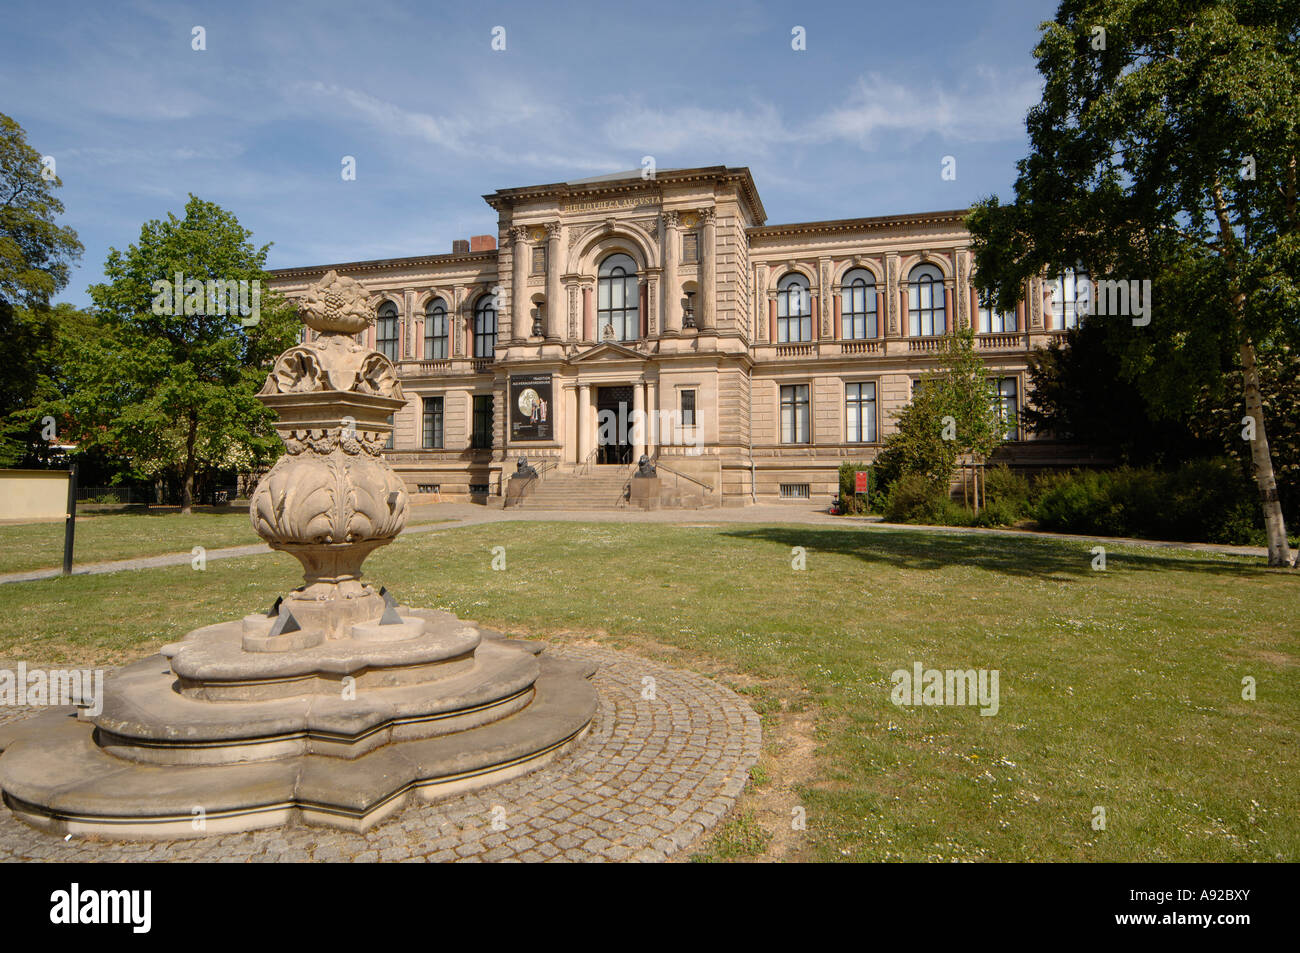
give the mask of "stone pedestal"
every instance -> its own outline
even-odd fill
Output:
[[[655,510],[660,508],[661,492],[660,478],[656,476],[646,476],[634,475],[630,480],[629,504],[647,510]]]
[[[549,660],[537,645],[513,641],[445,613],[410,608],[362,579],[361,563],[375,549],[392,541],[406,524],[408,502],[405,487],[382,456],[391,414],[406,403],[391,361],[353,339],[373,322],[360,284],[330,272],[305,298],[304,321],[321,335],[280,355],[258,397],[280,415],[275,426],[288,451],[260,482],[249,503],[252,526],[272,548],[294,555],[304,568],[304,585],[282,596],[269,611],[197,629],[160,654],[120,670],[106,682],[101,714],[57,710],[0,731],[0,784],[6,805],[28,824],[60,834],[179,838],[302,822],[362,831],[400,808],[413,793],[429,799],[514,777],[557,757],[585,733],[598,704],[589,667]]]

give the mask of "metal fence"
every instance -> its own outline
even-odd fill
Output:
[[[150,487],[113,486],[107,487],[79,487],[76,494],[78,503],[101,504],[153,504],[157,502],[154,489]],[[233,484],[210,487],[196,494],[195,503],[202,505],[227,505],[234,502],[239,495],[239,487]],[[162,505],[179,505],[179,495],[169,490],[164,490]]]

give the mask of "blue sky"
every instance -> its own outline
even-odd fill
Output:
[[[1031,54],[1041,22],[1054,14],[1053,0],[938,2],[767,3],[754,0],[636,3],[273,2],[74,4],[9,0],[0,41],[0,108],[23,125],[34,148],[56,158],[66,216],[87,248],[61,300],[87,304],[86,286],[100,279],[107,250],[136,240],[143,221],[181,211],[189,192],[231,209],[259,243],[272,242],[269,267],[447,252],[453,239],[497,231],[495,214],[480,198],[495,189],[568,180],[636,167],[650,154],[660,168],[721,164],[750,166],[771,223],[958,208],[992,192],[1007,196],[1026,143],[1022,118],[1041,90]],[[343,155],[356,157],[356,181],[340,177]],[[945,154],[957,158],[955,182],[940,178]],[[807,50],[791,50],[791,29],[806,28]],[[190,48],[195,25],[206,30],[206,51]],[[506,51],[490,48],[495,26],[505,27]]]

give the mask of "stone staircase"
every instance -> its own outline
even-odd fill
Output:
[[[623,496],[623,490],[632,473],[632,467],[623,465],[598,465],[581,474],[550,469],[527,496],[517,504],[512,504],[510,509],[557,510],[561,509],[582,510],[614,510],[627,506]]]

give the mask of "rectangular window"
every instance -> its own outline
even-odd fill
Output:
[[[810,442],[809,384],[781,386],[780,395],[781,442],[788,444],[805,444]]]
[[[876,382],[859,382],[845,384],[846,402],[846,441],[853,443],[871,443],[876,441]]]
[[[784,483],[780,485],[780,497],[783,499],[810,499],[810,484],[788,484]]]
[[[485,484],[469,484],[468,488],[470,495],[488,495],[490,490],[490,484],[483,483]]]
[[[1005,312],[980,306],[978,317],[978,333],[1001,333],[1014,332],[1018,331],[1017,320],[1017,315],[1014,310]]]
[[[531,264],[531,275],[543,275],[546,271],[546,249],[545,245],[539,244],[532,249]]]
[[[471,449],[491,449],[493,440],[493,395],[473,395],[473,413],[471,443]]]
[[[1064,330],[1077,327],[1081,316],[1087,313],[1090,307],[1091,285],[1088,272],[1081,268],[1067,268],[1050,282],[1049,287],[1052,299],[1051,310],[1051,330]]]
[[[435,494],[440,493],[440,484],[418,484],[417,491],[421,494]]]
[[[384,448],[385,449],[394,449],[394,440],[395,434],[394,430],[390,429]],[[387,421],[391,429],[394,425],[394,414],[389,414],[387,420]]]
[[[442,396],[423,398],[423,447],[427,449],[442,449],[444,445],[444,400]]]
[[[1003,435],[1006,440],[1018,440],[1018,384],[1016,376],[990,379],[989,384],[991,397],[999,413],[1001,419],[1007,428]]]
[[[683,234],[682,255],[682,262],[685,264],[696,263],[698,260],[698,233],[694,232],[687,232]]]
[[[683,427],[694,427],[696,424],[696,404],[695,399],[696,393],[694,389],[689,389],[680,391],[680,406],[681,422]]]

